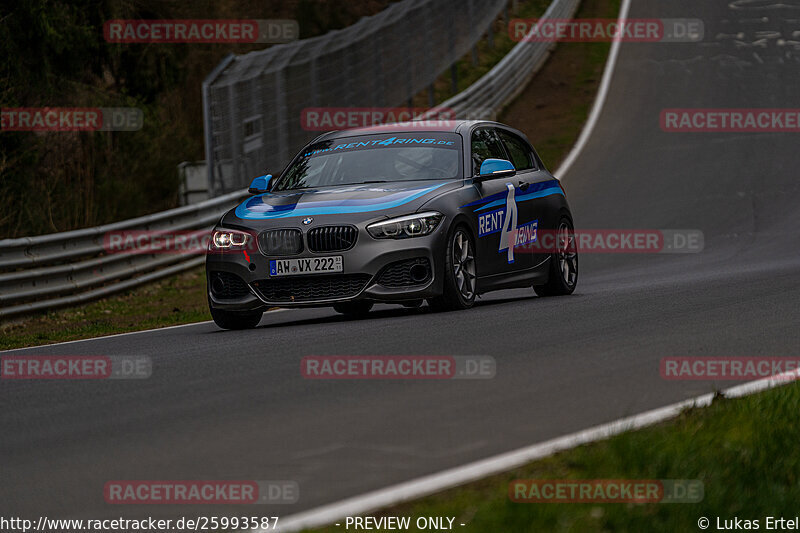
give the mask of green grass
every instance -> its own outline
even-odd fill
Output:
[[[202,321],[211,319],[206,300],[204,268],[198,268],[175,276],[107,298],[78,307],[51,311],[14,320],[0,325],[0,349],[10,349],[107,335]]]
[[[793,518],[800,513],[800,454],[796,451],[800,433],[796,418],[800,408],[800,384],[790,385],[739,399],[718,399],[708,408],[687,410],[678,418],[660,425],[622,434],[607,440],[566,451],[503,474],[384,511],[373,516],[411,516],[413,522],[420,516],[455,516],[458,530],[467,532],[518,533],[548,531],[582,532],[607,531],[699,531],[697,520],[703,516],[711,519],[713,532],[716,518],[758,519],[763,530],[765,516]],[[573,503],[547,504],[513,503],[508,498],[508,484],[515,479],[696,479],[703,482],[705,495],[702,502],[689,504],[597,504]],[[317,530],[326,532],[343,531],[343,526]]]

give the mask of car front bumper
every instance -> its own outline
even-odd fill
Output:
[[[306,250],[295,256],[268,257],[259,251],[217,253],[209,251],[206,257],[207,289],[210,306],[216,309],[232,311],[247,311],[279,307],[308,307],[327,306],[336,303],[360,300],[380,302],[402,302],[433,297],[442,294],[446,243],[446,229],[441,222],[434,232],[426,236],[403,239],[374,239],[361,225],[356,245],[348,250],[316,253]],[[269,276],[269,261],[273,259],[312,258],[336,255],[343,256],[343,272],[334,274],[304,274],[288,276]],[[396,275],[393,283],[388,283],[387,268],[413,260],[423,264],[427,261],[429,276],[423,281],[398,285]],[[233,274],[243,281],[248,290],[241,289],[242,294],[231,298],[212,289],[212,280],[217,273]],[[335,288],[348,278],[348,291],[337,293]],[[325,291],[313,290],[315,285],[325,286]],[[276,284],[286,289],[279,291],[274,290]]]

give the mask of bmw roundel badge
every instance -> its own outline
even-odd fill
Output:
[[[311,217],[307,217],[303,219],[302,222],[304,225],[308,225],[312,223],[313,222],[313,218]]]

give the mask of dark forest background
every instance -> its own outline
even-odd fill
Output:
[[[103,23],[110,19],[255,19],[288,18],[298,20],[302,39],[354,24],[361,17],[374,14],[391,4],[391,0],[245,0],[233,3],[212,0],[176,1],[164,0],[98,1],[11,0],[0,5],[0,107],[138,107],[144,112],[144,127],[137,132],[0,132],[0,239],[63,231],[107,223],[174,207],[178,202],[178,176],[176,166],[183,161],[204,159],[201,82],[226,54],[263,49],[267,45],[193,44],[108,44],[103,37]]]

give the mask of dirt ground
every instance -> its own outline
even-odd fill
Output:
[[[500,115],[498,120],[524,132],[535,147],[549,169],[553,172],[569,152],[587,119],[601,80],[610,43],[560,43],[542,68],[523,91]],[[620,0],[584,0],[575,18],[617,18]]]

